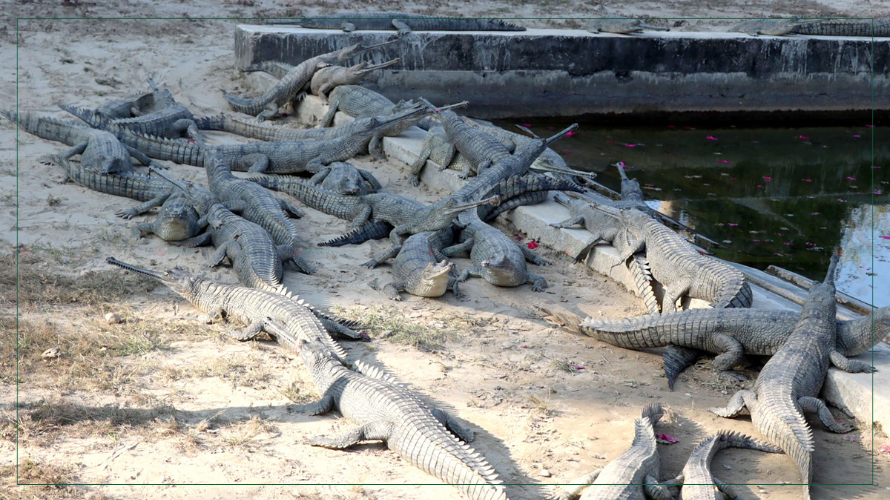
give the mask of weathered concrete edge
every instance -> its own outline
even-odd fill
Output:
[[[874,374],[874,386],[872,382],[872,374],[850,374],[831,367],[823,389],[825,399],[836,406],[846,406],[862,422],[878,422],[885,428],[890,428],[890,348],[880,343],[873,351],[869,351],[855,358],[870,363],[874,352],[874,362],[879,371]],[[569,218],[568,210],[553,201],[551,195],[547,201],[536,205],[519,207],[510,213],[501,216],[532,238],[551,248],[560,250],[573,260],[592,235],[588,231],[580,229],[558,229],[548,225],[552,222],[557,222]],[[612,266],[618,262],[618,252],[611,245],[597,245],[584,264],[600,274],[611,278],[636,294],[635,286],[626,266]],[[426,131],[413,127],[400,136],[383,140],[384,150],[388,157],[410,165],[417,159]],[[433,188],[454,191],[461,187],[466,181],[460,179],[455,171],[449,170],[440,171],[436,163],[428,160],[421,174],[422,181]],[[755,308],[779,309],[800,311],[800,307],[793,302],[753,285]],[[316,96],[308,96],[296,111],[300,120],[310,124],[324,113],[326,106]],[[347,123],[353,119],[342,113],[336,113],[335,124]],[[707,302],[695,299],[687,307],[707,307]],[[660,301],[663,290],[655,289]]]

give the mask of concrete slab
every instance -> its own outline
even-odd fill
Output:
[[[637,35],[594,34],[581,30],[530,29],[524,32],[415,32],[367,57],[376,64],[397,57],[402,61],[398,69],[386,69],[369,76],[362,84],[394,100],[414,98],[420,95],[438,103],[471,101],[474,116],[485,118],[621,113],[670,112],[738,112],[795,110],[828,111],[871,110],[873,105],[890,109],[890,100],[872,101],[872,84],[876,96],[890,92],[890,44],[859,37],[753,37],[737,33],[650,32]],[[285,26],[238,25],[235,38],[236,62],[239,68],[271,59],[296,64],[310,57],[356,43],[373,44],[392,39],[393,31],[364,31],[345,33],[338,30],[314,30]],[[876,67],[872,79],[872,50]]]
[[[824,396],[830,403],[847,405],[860,421],[871,422],[874,411],[874,420],[886,428],[890,428],[890,348],[882,343],[874,349],[875,363],[880,371],[874,374],[874,404],[872,404],[872,374],[850,374],[831,368],[825,384]],[[501,217],[532,238],[547,246],[561,251],[573,259],[593,235],[581,229],[558,229],[548,225],[568,218],[568,210],[553,201],[551,195],[544,203],[520,207]],[[586,260],[585,265],[625,286],[632,294],[636,292],[630,273],[625,266],[613,266],[618,260],[618,252],[610,245],[597,245]],[[383,140],[384,150],[388,157],[404,164],[406,169],[418,157],[426,131],[413,127],[400,136]],[[439,171],[437,163],[428,161],[421,175],[422,181],[435,188],[450,191],[456,190],[466,183],[452,170]],[[800,305],[753,284],[753,308],[800,311]],[[298,119],[307,123],[324,113],[325,106],[316,96],[308,96],[297,110]],[[794,287],[786,282],[761,271],[744,268],[765,280],[775,281],[777,285]],[[705,301],[687,299],[683,305],[690,308],[709,307]],[[860,316],[855,312],[839,306],[839,318],[848,319]],[[342,113],[337,113],[335,123],[352,119]],[[871,351],[856,358],[871,362]],[[664,296],[661,287],[655,287],[655,293],[659,300]],[[796,293],[807,294],[798,289]]]

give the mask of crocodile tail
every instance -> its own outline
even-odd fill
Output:
[[[805,499],[810,499],[808,484],[811,480],[813,467],[812,460],[812,454],[815,448],[813,432],[795,401],[793,401],[787,391],[760,391],[756,408],[751,414],[753,424],[771,443],[775,444],[797,463],[801,473]]]
[[[264,109],[266,100],[261,97],[259,98],[243,98],[226,93],[224,93],[224,97],[232,108],[233,110],[254,116]]]
[[[653,279],[650,266],[647,259],[640,254],[634,254],[628,262],[628,268],[629,268],[636,287],[636,291],[638,295],[644,302],[648,310],[652,314],[657,314],[661,312],[660,307],[656,298],[652,284]]]
[[[324,242],[318,243],[318,246],[327,247],[337,247],[352,244],[359,244],[374,239],[380,239],[388,237],[393,227],[386,222],[378,221],[369,221],[363,225],[345,234],[333,239]]]
[[[751,307],[753,300],[753,293],[743,274],[736,269],[731,267],[727,264],[709,259],[713,261],[707,267],[712,268],[712,279],[717,281],[716,286],[716,293],[714,299],[711,303],[711,307],[716,309],[732,307],[733,308],[747,308]]]
[[[91,127],[103,129],[107,126],[107,120],[93,110],[66,104],[58,104],[59,108],[74,116],[90,125]]]
[[[658,314],[652,314],[641,316],[614,320],[608,319],[597,319],[589,317],[580,324],[582,332],[603,342],[620,347],[630,349],[636,349],[664,347],[670,344],[670,339],[667,333],[671,328],[678,329],[684,326],[684,318],[676,315],[665,316]]]
[[[86,140],[89,130],[80,125],[48,116],[43,116],[27,111],[17,113],[12,111],[0,110],[0,114],[17,125],[28,133],[47,140],[60,142],[73,146]]]
[[[141,151],[151,158],[170,161],[181,164],[204,166],[204,153],[199,146],[192,144],[151,135],[144,135],[120,129],[116,134],[121,142]]]
[[[197,128],[201,130],[220,130],[225,131],[228,120],[228,117],[222,113],[217,114],[204,117],[196,117],[192,119],[196,124]]]
[[[544,305],[534,305],[533,307],[546,315],[543,320],[554,325],[559,326],[573,333],[585,334],[581,326],[582,318],[568,310],[554,303],[548,303]]]
[[[648,418],[652,425],[656,424],[664,415],[664,411],[663,406],[659,403],[650,403],[645,406],[641,412],[641,418]]]

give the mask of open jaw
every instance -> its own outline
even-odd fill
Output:
[[[435,279],[439,278],[444,275],[448,275],[454,268],[454,263],[449,261],[444,261],[434,264],[430,264],[427,268],[424,273],[424,279]]]

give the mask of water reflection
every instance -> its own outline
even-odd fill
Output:
[[[577,135],[561,140],[555,147],[574,168],[597,171],[599,182],[617,191],[620,186],[619,175],[611,164],[620,160],[628,164],[627,175],[638,178],[652,200],[651,206],[725,246],[715,250],[716,256],[762,269],[772,263],[818,280],[824,276],[830,250],[839,244],[845,248],[839,289],[868,302],[890,306],[890,217],[887,192],[890,188],[890,144],[880,136],[887,135],[885,129],[865,126],[794,128],[745,128],[699,129],[694,127],[668,124],[654,127],[609,128],[583,123]],[[539,122],[525,121],[542,137],[566,126],[570,121]],[[501,122],[502,127],[511,127],[513,123]]]

